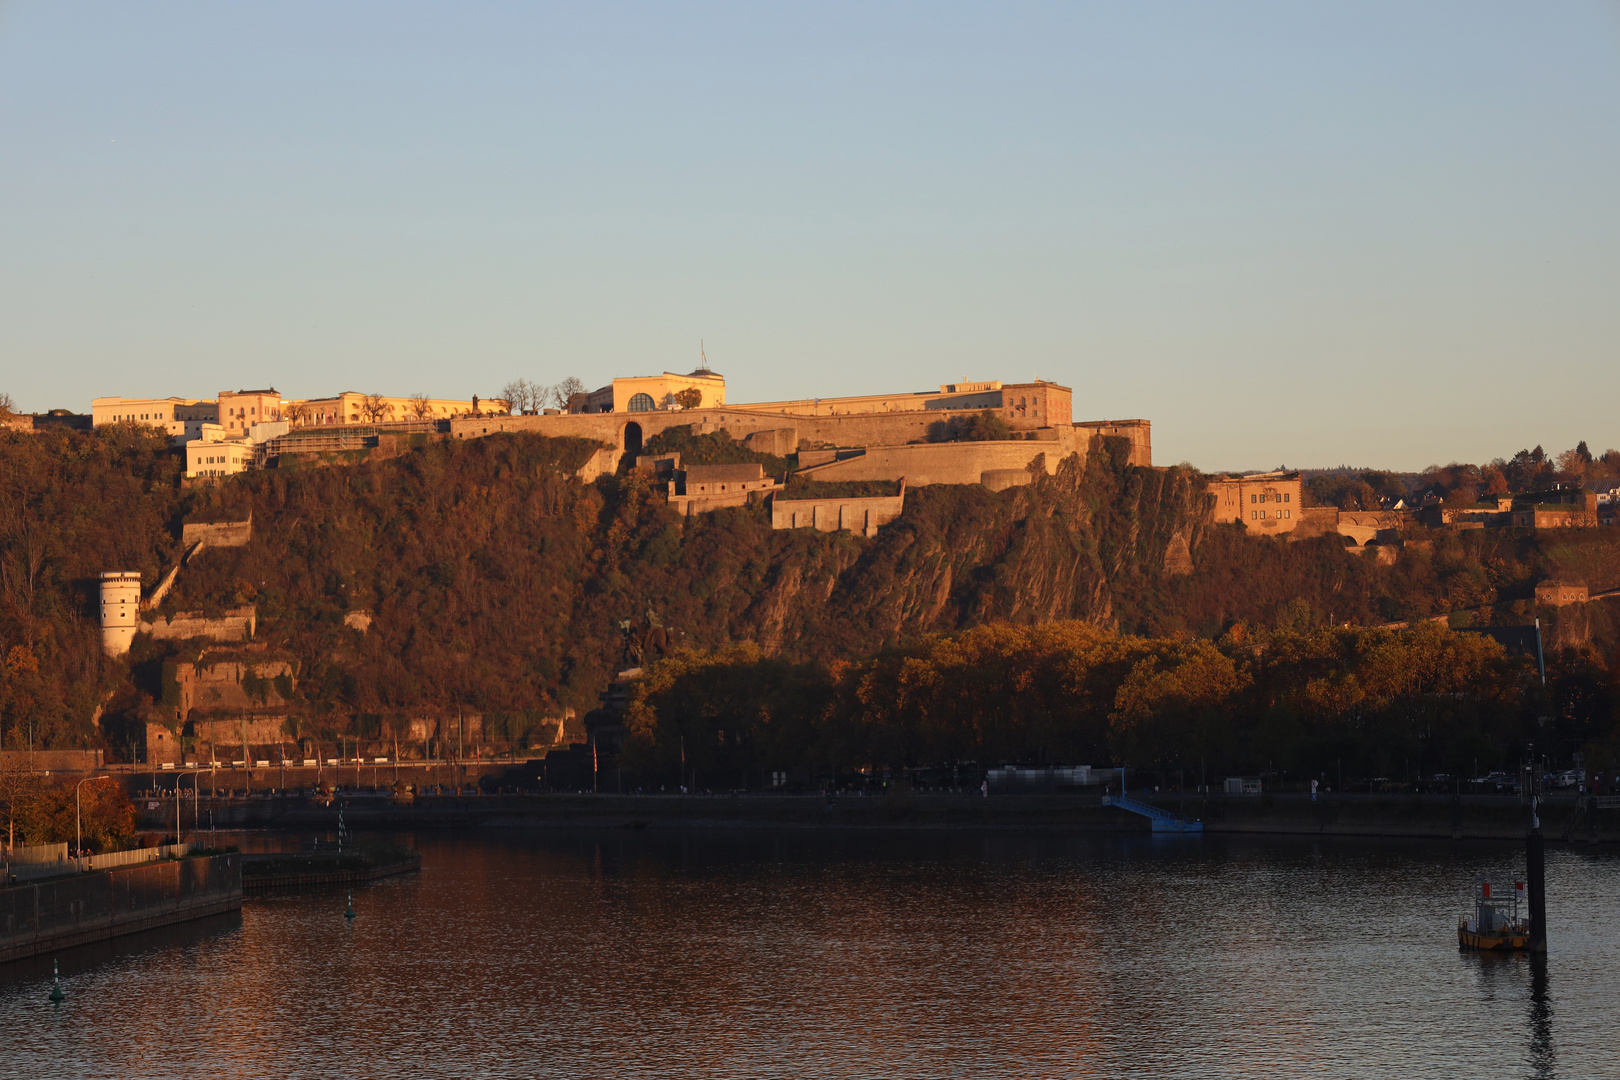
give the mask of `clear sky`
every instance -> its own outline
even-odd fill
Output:
[[[0,2],[0,385],[26,409],[87,408],[93,395],[194,395],[271,384],[290,397],[358,391],[486,397],[511,378],[606,380],[696,364],[700,338],[734,401],[931,388],[946,380],[1050,378],[1075,388],[1075,417],[1152,419],[1156,460],[1222,468],[1356,464],[1403,468],[1508,455],[1523,446],[1620,445],[1620,10],[1615,2],[1075,3],[644,4]]]

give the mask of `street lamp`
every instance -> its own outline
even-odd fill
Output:
[[[81,870],[82,868],[82,816],[80,806],[80,789],[84,783],[111,778],[108,774],[81,779],[75,786],[76,835],[75,852],[75,858],[81,860]]]
[[[194,779],[194,830],[197,819],[198,783],[197,777],[202,770],[187,771],[176,774],[176,846],[183,842],[183,836],[181,820],[181,791],[180,782],[184,775],[192,775]]]

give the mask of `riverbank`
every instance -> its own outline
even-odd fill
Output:
[[[1100,794],[996,795],[891,792],[881,797],[759,794],[701,796],[588,794],[419,796],[411,806],[363,793],[342,795],[331,806],[292,796],[201,800],[199,811],[220,828],[334,828],[340,803],[350,828],[383,829],[707,828],[720,827],[920,829],[1048,829],[1079,832],[1130,833],[1150,831],[1147,819],[1101,804]],[[1397,794],[1326,795],[1313,802],[1308,795],[1231,796],[1163,793],[1142,798],[1201,820],[1209,833],[1409,837],[1439,839],[1517,839],[1525,833],[1528,811],[1518,797]],[[1550,842],[1620,842],[1620,809],[1584,810],[1572,796],[1549,799],[1542,808],[1542,829]],[[164,828],[162,806],[143,815],[143,827]]]
[[[63,876],[0,888],[0,963],[240,909],[242,902],[242,858],[233,853],[198,856]]]
[[[302,852],[255,853],[244,855],[243,891],[250,893],[286,888],[351,885],[418,870],[421,866],[421,855],[411,849],[393,845],[360,845],[343,851],[329,850]]]

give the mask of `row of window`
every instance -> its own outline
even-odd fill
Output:
[[[1258,520],[1267,519],[1268,512],[1263,509],[1258,511],[1251,511],[1251,520]],[[1291,510],[1279,510],[1274,512],[1276,518],[1281,519],[1291,518]]]
[[[1291,502],[1291,495],[1288,493],[1263,493],[1257,495],[1251,494],[1251,503],[1284,502]]]

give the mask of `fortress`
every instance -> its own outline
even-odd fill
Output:
[[[942,384],[937,391],[726,405],[723,376],[701,369],[686,375],[667,374],[620,379],[593,393],[575,395],[568,412],[459,418],[448,421],[451,438],[464,439],[516,431],[591,439],[612,447],[619,456],[638,456],[645,442],[666,428],[689,427],[696,433],[722,431],[756,451],[781,456],[798,453],[806,474],[820,480],[904,480],[912,487],[936,483],[982,483],[989,472],[999,487],[1038,462],[1050,473],[1069,454],[1088,454],[1094,436],[1122,437],[1131,464],[1151,466],[1151,426],[1147,420],[1072,421],[1072,390],[1044,379],[1015,385],[994,381]],[[1005,438],[965,440],[953,437],[953,426],[977,422],[987,414],[1005,427]],[[702,402],[691,409],[676,403],[684,390]]]

